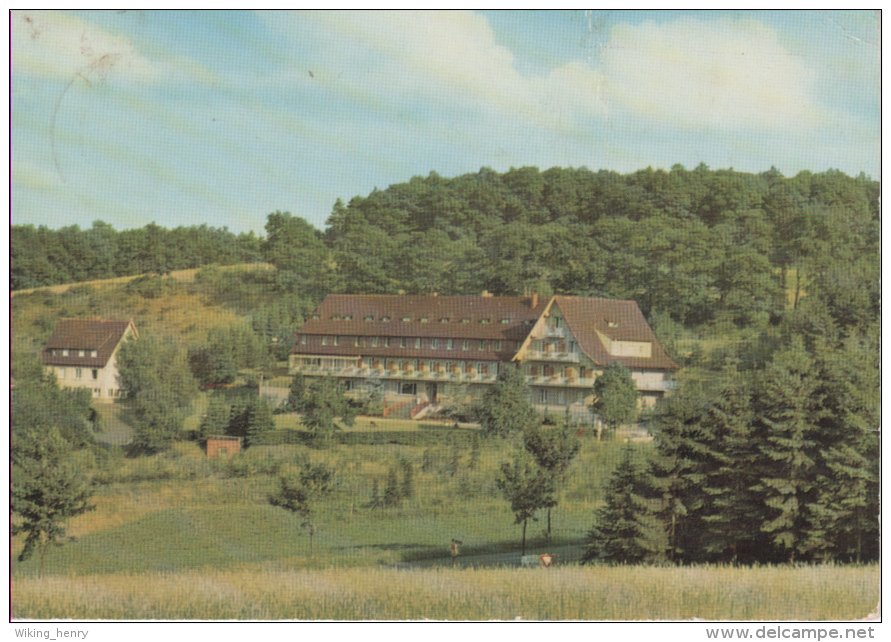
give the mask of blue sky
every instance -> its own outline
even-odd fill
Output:
[[[11,223],[87,227],[99,218],[122,230],[154,221],[165,227],[206,223],[234,231],[262,231],[268,212],[290,211],[322,229],[334,203],[434,171],[447,178],[489,167],[498,171],[524,166],[608,169],[625,173],[649,166],[668,169],[676,163],[761,172],[774,166],[785,175],[833,168],[880,177],[880,22],[875,12],[619,12],[140,12],[18,12],[11,13]]]

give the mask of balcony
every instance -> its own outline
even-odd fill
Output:
[[[526,358],[532,360],[559,362],[566,362],[575,363],[579,362],[579,354],[571,352],[559,352],[551,350],[542,351],[540,350],[529,350],[526,354]]]
[[[542,331],[542,338],[565,338],[566,334],[563,328],[559,327],[546,326]]]

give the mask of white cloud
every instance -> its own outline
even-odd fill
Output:
[[[354,100],[391,105],[397,102],[410,103],[416,114],[419,101],[426,108],[471,109],[480,116],[520,118],[528,124],[556,129],[574,126],[590,115],[604,112],[599,90],[601,78],[584,63],[571,63],[555,69],[546,76],[525,76],[518,72],[512,51],[498,44],[486,18],[473,12],[455,11],[395,11],[391,12],[350,12],[297,14],[288,19],[280,14],[261,14],[268,27],[299,40],[311,32],[326,43],[314,52],[333,72],[330,77],[340,77],[343,68],[350,69],[350,82],[339,88]],[[325,75],[315,71],[316,82],[325,82]],[[306,22],[312,22],[315,26],[308,30]]]
[[[803,58],[785,49],[774,31],[751,21],[705,21],[684,19],[662,24],[619,25],[612,30],[609,44],[602,55],[602,70],[606,78],[607,99],[611,107],[618,104],[642,116],[651,118],[666,126],[721,129],[810,129],[824,122],[826,115],[814,98],[815,72],[806,65]]]

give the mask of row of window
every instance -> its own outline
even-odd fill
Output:
[[[504,349],[515,351],[520,346],[515,342],[496,340],[444,339],[437,338],[405,337],[362,337],[358,336],[346,337],[332,335],[321,337],[321,346],[337,346],[351,343],[355,347],[387,348],[396,347],[403,349],[427,349],[436,350],[440,349],[453,350],[459,349],[463,351],[471,350],[500,352]],[[308,344],[308,335],[300,335],[299,343],[304,346]]]
[[[363,320],[367,322],[379,321],[382,322],[391,322],[393,319],[389,316],[382,316],[377,318],[373,315],[364,315]],[[353,320],[353,315],[333,315],[328,318],[334,321],[349,321]],[[467,317],[453,319],[457,322],[464,324],[468,324],[472,322],[471,318]],[[454,321],[451,317],[441,317],[437,319],[439,323],[450,323]],[[431,318],[424,316],[413,320],[419,323],[429,323]],[[492,318],[481,318],[478,322],[485,325],[492,322]],[[413,321],[412,317],[408,316],[402,316],[399,320],[406,323]],[[510,324],[512,319],[506,318],[501,318],[499,323],[506,324]],[[315,313],[312,317],[313,320],[318,320],[322,317]]]
[[[376,358],[359,359],[346,365],[342,359],[337,359],[322,357],[305,357],[298,360],[301,365],[318,366],[328,368],[342,367],[348,365],[360,368],[370,368],[374,370],[381,370],[410,372],[421,371],[434,373],[465,374],[478,374],[485,375],[498,373],[498,362],[448,361],[436,361]]]
[[[59,379],[65,379],[67,375],[67,368],[57,368],[57,375]],[[74,374],[74,379],[83,379],[83,368],[73,368]],[[99,379],[98,378],[99,369],[90,369],[91,375],[93,380]]]
[[[60,357],[59,356],[65,357],[72,356],[76,353],[78,357],[86,357],[88,352],[91,358],[98,358],[98,350],[86,350],[52,349],[51,352],[52,356]]]

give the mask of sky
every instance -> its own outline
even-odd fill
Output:
[[[11,224],[89,227],[99,219],[121,230],[153,223],[169,228],[201,224],[260,234],[270,211],[290,211],[322,230],[334,204],[433,172],[451,178],[487,167],[502,172],[514,167],[584,167],[629,173],[639,169],[706,166],[758,173],[775,167],[786,176],[835,168],[852,175],[880,176],[880,19],[875,12],[629,11],[380,12],[163,12],[113,10],[85,12],[11,12],[10,142]]]

